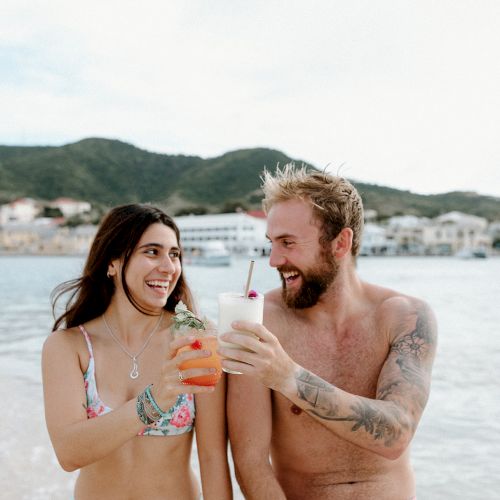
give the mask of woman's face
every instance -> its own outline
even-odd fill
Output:
[[[168,298],[174,289],[181,274],[180,249],[175,232],[169,227],[158,222],[148,227],[140,239],[129,260],[125,276],[126,282],[133,299],[142,309],[153,312],[161,310],[165,305]],[[119,283],[121,274],[122,261],[112,261],[113,271],[111,271],[117,281],[117,293],[124,293],[123,288]]]

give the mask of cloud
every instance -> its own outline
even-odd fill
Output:
[[[0,84],[3,114],[11,119],[0,124],[0,144],[61,144],[89,136],[115,137],[154,151],[212,156],[242,147],[269,146],[322,167],[330,163],[333,169],[345,162],[345,174],[355,179],[424,192],[471,190],[500,195],[500,174],[496,173],[500,152],[496,131],[500,129],[500,58],[498,58],[500,6],[497,2],[449,1],[334,1],[178,2],[89,1],[82,5],[62,1],[32,2],[7,0],[2,3],[0,69],[6,76]]]

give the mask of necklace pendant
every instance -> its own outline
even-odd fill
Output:
[[[135,357],[132,359],[133,363],[133,367],[129,375],[131,379],[137,379],[139,375],[138,366]]]

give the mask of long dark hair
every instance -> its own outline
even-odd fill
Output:
[[[51,295],[53,315],[55,315],[56,304],[63,295],[70,294],[65,306],[65,312],[55,320],[53,330],[63,327],[70,328],[82,324],[103,314],[110,304],[115,288],[113,280],[107,277],[108,264],[115,259],[122,259],[121,281],[125,294],[134,307],[145,314],[149,314],[139,306],[132,296],[125,280],[125,275],[130,258],[143,233],[154,223],[160,223],[172,229],[175,233],[180,247],[180,232],[173,219],[156,207],[139,204],[130,204],[116,207],[110,210],[103,220],[93,242],[80,278],[64,282],[55,288]],[[192,311],[193,305],[193,298],[182,271],[175,288],[168,298],[164,309],[173,313],[176,303],[181,299]]]

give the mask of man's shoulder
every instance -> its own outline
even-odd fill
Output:
[[[280,288],[276,288],[269,291],[265,293],[265,307],[274,308],[274,307],[278,307],[282,308],[284,304],[282,298],[281,290]]]
[[[411,318],[423,316],[433,317],[434,313],[428,303],[423,299],[390,289],[376,285],[370,284],[366,284],[367,295],[372,303],[376,312],[377,322],[380,326],[396,332]]]
[[[386,312],[399,311],[406,309],[413,309],[416,307],[421,307],[427,305],[423,299],[416,297],[385,287],[367,282],[363,283],[365,297],[378,309]]]
[[[426,301],[421,298],[391,290],[389,294],[383,298],[380,304],[381,309],[387,312],[409,312],[424,308],[430,308]]]
[[[265,294],[264,313],[264,324],[268,325],[275,322],[281,322],[290,313],[290,309],[286,306],[282,298],[281,289],[277,288],[270,291]]]

